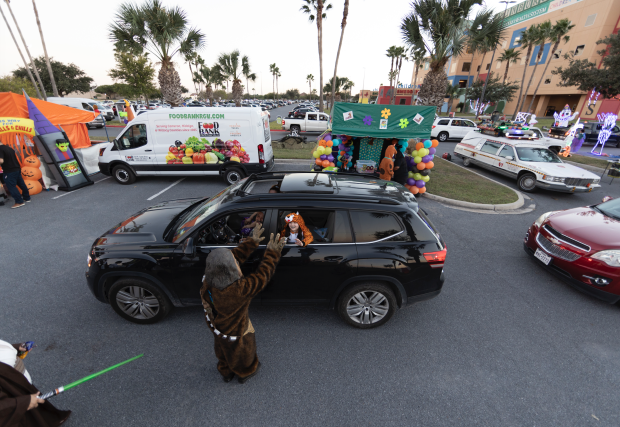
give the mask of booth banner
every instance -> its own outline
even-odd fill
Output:
[[[0,117],[0,134],[13,133],[20,133],[33,137],[35,134],[35,129],[33,120],[24,118],[6,117]]]
[[[400,139],[419,138],[429,139],[435,116],[436,108],[431,106],[384,105],[379,104],[334,103],[332,134],[339,134],[357,137],[394,138]]]

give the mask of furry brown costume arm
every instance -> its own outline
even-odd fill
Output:
[[[243,283],[240,291],[243,296],[252,298],[264,289],[264,288],[271,279],[275,271],[281,256],[281,251],[286,243],[286,238],[280,238],[279,233],[274,240],[274,236],[271,233],[271,239],[267,246],[264,257],[256,271],[252,274],[243,278],[242,281]]]
[[[252,239],[246,239],[243,243],[239,244],[236,248],[232,250],[233,255],[237,260],[240,265],[244,263],[249,257],[258,247],[258,242]]]

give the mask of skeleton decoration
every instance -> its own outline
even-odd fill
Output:
[[[577,112],[571,115],[572,112],[567,103],[563,110],[559,114],[555,111],[554,116],[556,123],[556,127],[568,127],[568,122],[575,119],[579,113]]]
[[[571,150],[571,145],[577,131],[577,129],[583,128],[583,124],[579,123],[581,119],[577,119],[577,120],[573,126],[571,127],[567,136],[564,140],[565,145],[562,150],[561,154],[565,157],[569,157]]]
[[[598,155],[603,155],[603,151],[605,143],[608,139],[611,134],[614,127],[616,123],[618,117],[616,114],[607,112],[609,113],[602,113],[597,115],[598,119],[602,124],[602,126],[599,132],[598,138],[597,142],[591,151],[591,153]],[[602,148],[598,152],[594,152],[600,143]]]
[[[522,112],[518,112],[515,118],[515,122],[518,123],[522,123],[526,125],[532,126],[539,122],[536,120],[536,116],[537,115],[528,113]]]

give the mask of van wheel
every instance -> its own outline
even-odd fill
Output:
[[[132,170],[127,166],[123,164],[113,167],[112,175],[118,184],[127,185],[134,183],[136,181],[136,177]]]
[[[172,308],[172,304],[164,293],[156,286],[144,280],[129,278],[119,280],[112,285],[109,292],[109,300],[111,305],[115,312],[125,319],[134,323],[143,324],[150,324],[158,322],[168,315]]]
[[[228,185],[232,185],[236,184],[240,181],[245,177],[245,174],[240,168],[234,167],[225,170],[224,175],[224,179]]]
[[[337,310],[341,318],[348,324],[357,328],[366,329],[377,327],[382,325],[388,321],[393,315],[397,308],[397,302],[393,292],[389,287],[383,284],[373,282],[354,285],[347,289],[340,297],[337,306]]]

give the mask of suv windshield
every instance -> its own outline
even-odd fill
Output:
[[[562,163],[558,156],[549,150],[545,148],[516,147],[518,157],[521,161],[532,162]]]

